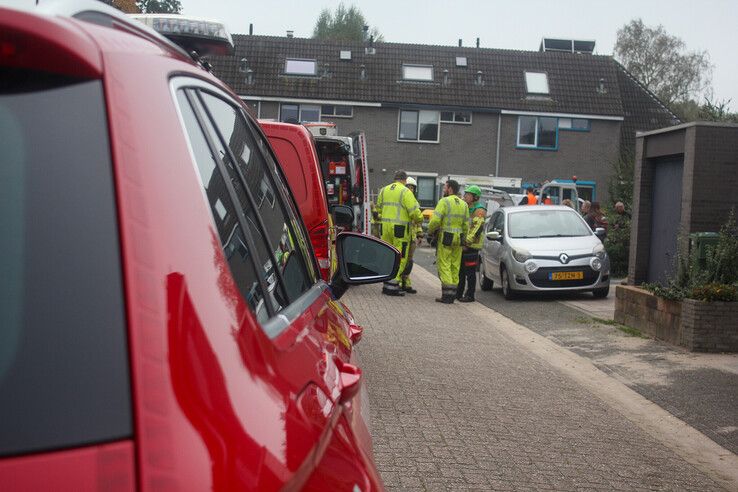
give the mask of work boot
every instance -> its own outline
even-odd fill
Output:
[[[459,302],[466,303],[475,302],[475,299],[472,297],[467,296],[463,296],[463,297],[459,299],[458,298]]]
[[[453,304],[455,297],[452,295],[442,295],[442,297],[438,298],[435,299],[436,302],[447,304]]]
[[[404,296],[406,293],[400,290],[394,290],[384,289],[383,287],[382,294],[390,296]]]
[[[409,294],[416,294],[417,292],[417,290],[411,287],[410,287],[407,286],[402,288],[402,291]]]

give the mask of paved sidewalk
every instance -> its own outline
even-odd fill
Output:
[[[717,490],[738,488],[738,481],[721,467],[721,463],[733,464],[736,457],[695,432],[664,412],[592,366],[588,368],[570,352],[571,359],[554,352],[563,349],[479,304],[446,306],[434,302],[439,283],[425,270],[420,269],[412,275],[420,294],[397,299],[381,296],[379,286],[353,287],[344,299],[366,331],[358,347],[369,393],[375,459],[388,489],[414,490]],[[695,442],[696,452],[678,441],[680,432],[665,432],[676,428]],[[619,399],[635,398],[631,405],[618,403]],[[660,424],[668,438],[657,438]],[[656,423],[649,414],[659,415]]]

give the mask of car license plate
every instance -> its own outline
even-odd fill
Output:
[[[583,280],[583,271],[565,271],[563,272],[553,272],[549,273],[549,280],[555,280],[553,281],[562,280]]]

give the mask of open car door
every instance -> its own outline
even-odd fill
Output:
[[[371,216],[371,206],[369,180],[369,172],[367,156],[367,152],[366,137],[363,131],[350,133],[349,137],[352,138],[355,163],[355,175],[351,178],[355,179],[354,188],[354,198],[355,220],[356,230],[365,234],[370,234]]]

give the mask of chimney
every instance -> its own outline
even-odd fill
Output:
[[[598,93],[603,94],[607,93],[607,90],[605,84],[605,80],[604,78],[600,78],[599,81],[599,83],[597,91]]]
[[[252,69],[248,68],[246,71],[246,84],[251,86],[254,82],[254,72]]]
[[[249,35],[253,35],[253,23],[250,23],[249,26]]]
[[[460,37],[458,40],[458,46],[461,47],[462,47],[462,40]]]
[[[444,86],[448,86],[450,82],[449,74],[449,70],[448,69],[444,69],[443,72],[443,84]]]
[[[289,38],[293,38],[294,36],[294,31],[292,30],[287,30],[286,33],[286,37]]]
[[[476,39],[476,48],[479,48],[480,46],[480,39],[478,36]]]
[[[368,45],[365,48],[365,54],[372,55],[376,54],[376,51],[374,47],[374,36],[370,36],[368,41]]]
[[[241,58],[239,62],[238,70],[241,72],[245,73],[247,71],[248,67],[248,60],[245,58]]]
[[[475,84],[480,86],[484,85],[483,74],[483,72],[481,71],[477,71],[476,73]]]
[[[367,78],[366,69],[365,65],[362,64],[360,67],[360,80],[366,80]]]

